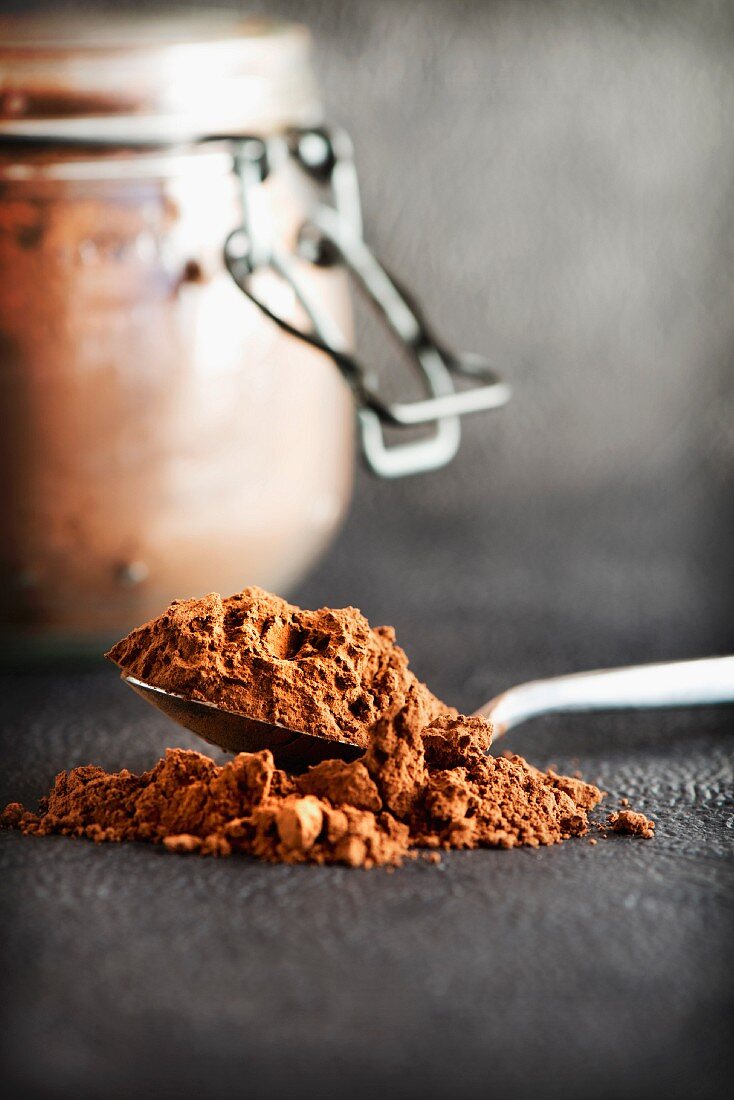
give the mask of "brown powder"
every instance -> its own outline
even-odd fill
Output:
[[[542,773],[517,755],[490,756],[491,728],[485,721],[452,713],[413,676],[390,628],[373,629],[355,608],[304,612],[257,588],[226,599],[212,594],[200,600],[176,601],[162,616],[128,635],[109,654],[127,673],[156,686],[327,737],[347,738],[365,749],[357,761],[325,760],[297,777],[275,767],[271,752],[243,753],[221,767],[200,753],[172,749],[146,774],[110,773],[91,765],[60,774],[35,815],[16,802],[5,808],[0,824],[34,835],[62,834],[102,841],[142,840],[161,844],[171,852],[222,856],[238,852],[275,862],[395,867],[422,847],[435,861],[438,849],[551,845],[588,832],[588,813],[604,796],[597,787],[550,770]],[[611,827],[649,836],[652,824],[642,815],[624,811],[609,818]]]
[[[323,737],[346,740],[366,749],[372,729],[382,717],[404,707],[410,694],[411,712],[419,729],[434,717],[451,710],[416,679],[391,627],[373,628],[356,608],[304,611],[254,586],[226,599],[213,592],[201,599],[175,600],[164,614],[132,632],[107,654],[127,675],[185,697],[212,702],[225,709]]]
[[[587,832],[587,813],[602,797],[598,788],[572,780],[538,771],[519,757],[485,757],[490,729],[480,718],[443,718],[428,726],[423,734],[403,735],[389,719],[381,724],[367,753],[356,762],[324,761],[298,777],[275,768],[271,753],[241,754],[222,767],[199,753],[173,749],[150,771],[138,776],[126,771],[111,774],[98,767],[83,767],[61,773],[35,815],[16,803],[5,808],[1,824],[34,835],[62,834],[102,841],[142,840],[163,844],[169,851],[222,856],[241,851],[274,862],[344,863],[350,866],[398,865],[415,849],[535,846],[552,844]]]
[[[620,811],[611,813],[607,818],[608,823],[614,832],[629,834],[646,838],[654,837],[655,822],[647,818],[645,814],[626,809]]]

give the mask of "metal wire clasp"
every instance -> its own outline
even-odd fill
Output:
[[[344,131],[313,128],[266,140],[258,138],[234,139],[234,168],[240,182],[243,224],[226,239],[224,251],[226,266],[238,286],[259,309],[289,334],[330,356],[353,391],[365,462],[376,475],[391,478],[437,469],[447,464],[458,451],[461,433],[460,418],[466,414],[504,406],[511,394],[509,386],[498,378],[487,361],[476,355],[451,352],[436,340],[416,304],[382,266],[364,241],[357,176],[349,137]],[[422,399],[409,402],[387,402],[380,397],[375,372],[368,371],[352,351],[337,322],[314,295],[303,273],[303,261],[321,265],[341,264],[348,271],[419,372],[427,395]],[[267,230],[267,219],[257,215],[258,190],[273,166],[284,157],[292,157],[310,177],[331,190],[334,204],[318,203],[301,228],[295,254],[277,244]],[[254,290],[252,276],[266,267],[291,286],[311,327],[303,328],[276,312]],[[392,445],[386,444],[384,427],[414,428],[426,425],[433,429],[429,437]],[[475,385],[457,391],[455,378],[468,377]]]

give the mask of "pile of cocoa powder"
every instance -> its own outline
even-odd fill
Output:
[[[214,593],[199,600],[176,601],[162,616],[133,632],[108,654],[126,673],[161,688],[290,727],[353,743],[365,750],[356,761],[326,760],[297,776],[276,767],[270,751],[239,755],[221,767],[202,754],[173,748],[146,774],[108,773],[93,765],[62,773],[35,815],[14,802],[2,814],[2,825],[37,835],[59,833],[102,841],[147,840],[175,851],[222,855],[241,852],[275,862],[343,863],[352,866],[398,865],[417,849],[540,846],[588,833],[588,812],[604,797],[598,788],[579,779],[536,770],[519,756],[487,756],[492,730],[482,719],[458,716],[414,677],[390,627],[373,629],[355,608],[306,612],[254,587],[225,600]],[[626,810],[611,822],[613,829],[651,836],[652,822]]]

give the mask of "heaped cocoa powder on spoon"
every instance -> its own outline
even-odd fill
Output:
[[[129,676],[188,698],[210,702],[225,709],[327,738],[349,741],[366,749],[371,731],[382,716],[399,708],[410,691],[415,707],[415,720],[423,725],[439,714],[449,711],[410,671],[405,653],[396,643],[392,627],[371,628],[364,616],[354,608],[304,611],[254,586],[226,599],[213,592],[201,599],[175,600],[163,615],[135,630],[107,654]]]
[[[239,755],[222,767],[200,753],[173,749],[146,774],[109,773],[92,765],[61,773],[35,815],[14,802],[2,814],[2,824],[37,836],[58,833],[103,841],[144,840],[162,844],[171,851],[223,855],[240,852],[278,863],[342,863],[351,866],[396,866],[419,849],[537,846],[553,844],[588,832],[588,812],[603,798],[600,789],[577,779],[537,770],[519,756],[488,757],[492,729],[481,719],[463,717],[442,703],[413,676],[390,628],[373,629],[355,608],[304,612],[256,588],[226,599],[212,594],[201,600],[176,601],[164,615],[131,633],[109,653],[125,672],[155,686],[292,727],[350,741],[366,750],[357,761],[326,760],[297,777],[275,767],[270,751]]]

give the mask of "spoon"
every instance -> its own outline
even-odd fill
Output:
[[[494,740],[505,735],[509,730],[535,717],[553,713],[596,712],[632,709],[686,707],[734,702],[734,656],[600,670],[532,681],[513,687],[490,700],[474,713],[492,724]],[[222,709],[213,704],[184,698],[130,677],[122,676],[124,682],[145,699],[178,723],[219,747],[232,752],[252,752],[270,749],[279,765],[309,765],[328,758],[356,759],[364,750],[348,742],[319,736]]]

